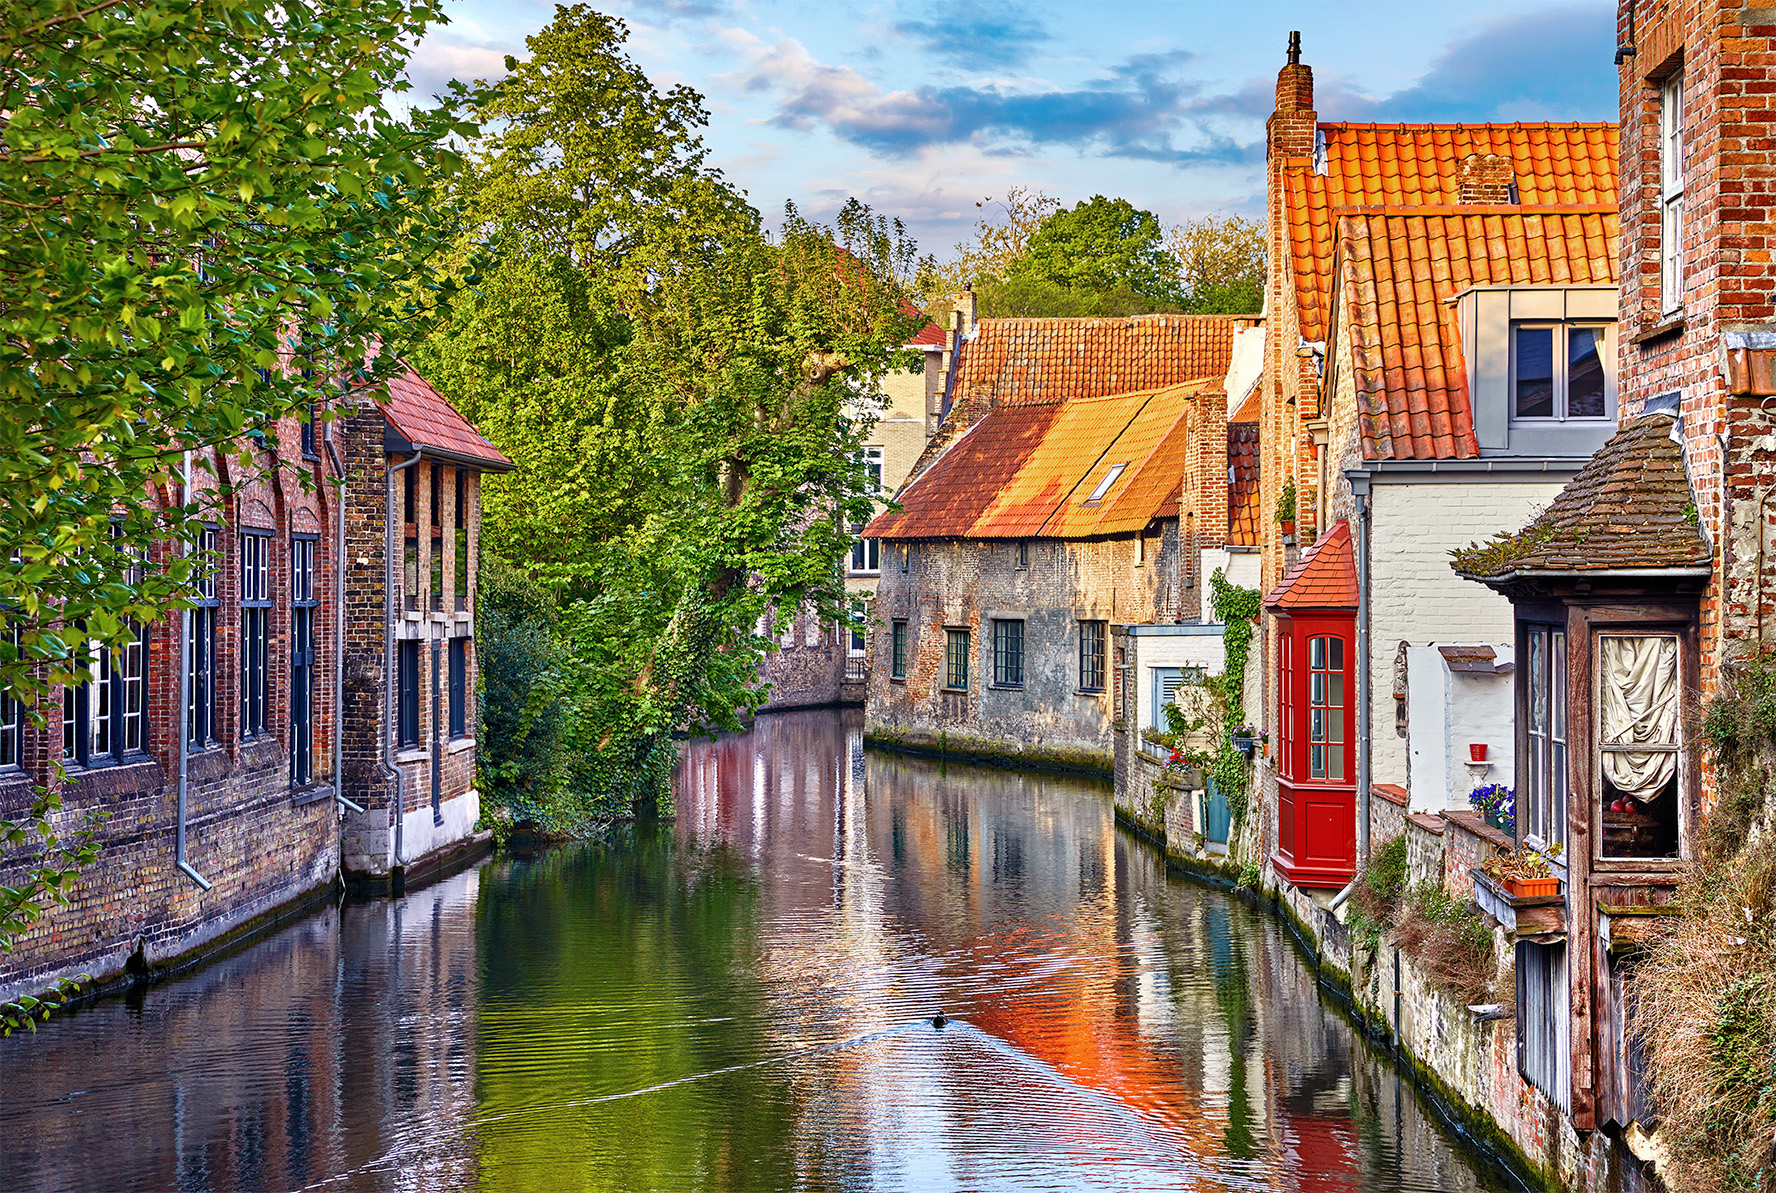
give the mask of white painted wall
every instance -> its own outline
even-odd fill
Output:
[[[1468,794],[1477,786],[1491,782],[1514,786],[1513,674],[1509,671],[1493,675],[1452,672],[1435,644],[1410,647],[1407,653],[1409,786],[1413,813],[1469,808]],[[1470,744],[1487,744],[1487,769],[1470,768]],[[1500,665],[1514,661],[1511,645],[1490,642]]]
[[[1201,607],[1199,617],[1202,622],[1213,622],[1213,588],[1207,579],[1217,570],[1221,570],[1226,579],[1235,586],[1252,589],[1260,588],[1261,555],[1255,551],[1234,552],[1223,548],[1204,548],[1201,553],[1201,572],[1203,579],[1200,585]]]
[[[1411,785],[1408,743],[1394,732],[1393,665],[1398,643],[1403,640],[1416,647],[1431,643],[1502,643],[1515,641],[1510,602],[1481,585],[1459,577],[1451,568],[1449,551],[1488,538],[1496,532],[1520,530],[1559,493],[1560,482],[1463,482],[1376,484],[1373,489],[1370,552],[1371,765],[1373,782]]]
[[[1225,666],[1224,642],[1219,627],[1207,627],[1214,632],[1142,634],[1130,637],[1135,652],[1133,676],[1137,676],[1138,724],[1141,729],[1164,727],[1155,723],[1153,703],[1154,669],[1198,667],[1207,675],[1219,674]],[[1138,627],[1143,630],[1150,629],[1165,630],[1173,627]]]

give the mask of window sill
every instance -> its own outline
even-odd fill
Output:
[[[1105,689],[1101,688],[1082,688],[1075,689],[1075,694],[1079,696],[1094,697],[1102,697],[1105,693]]]
[[[955,694],[968,694],[970,689],[963,687],[959,687],[945,686],[939,690],[944,693]]]
[[[906,682],[906,676],[890,676],[889,678],[889,682],[904,685]]]
[[[1628,338],[1628,342],[1635,345],[1640,345],[1682,333],[1685,328],[1685,313],[1680,309],[1672,314],[1661,316],[1660,321],[1637,332]]]
[[[477,740],[471,736],[463,736],[451,739],[447,747],[447,753],[455,754],[468,749],[474,748]]]
[[[422,615],[418,611],[412,610],[406,610],[404,613],[405,620],[412,622],[418,622],[422,620]]]
[[[424,747],[413,748],[409,747],[398,751],[395,756],[395,763],[400,764],[425,761],[430,758],[430,750]]]
[[[292,806],[301,807],[333,799],[334,795],[334,790],[331,784],[325,785],[313,785],[292,791]]]
[[[999,691],[1012,691],[1021,692],[1025,690],[1024,684],[1005,684],[995,683],[988,685],[989,689]]]

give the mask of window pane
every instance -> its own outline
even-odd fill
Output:
[[[1314,778],[1326,778],[1326,746],[1319,744],[1310,745],[1310,776]]]
[[[1323,707],[1326,703],[1326,691],[1325,686],[1327,675],[1321,671],[1311,673],[1310,684],[1310,704]]]
[[[1309,663],[1311,669],[1324,669],[1326,665],[1324,656],[1325,638],[1315,638],[1310,640]]]
[[[1607,412],[1604,365],[1602,360],[1603,332],[1597,328],[1574,327],[1568,330],[1568,373],[1567,418],[1604,418]]]
[[[1329,687],[1329,697],[1326,702],[1330,707],[1340,708],[1344,707],[1343,688],[1343,676],[1341,672],[1333,671],[1326,676]]]
[[[1515,416],[1522,418],[1554,416],[1553,365],[1553,328],[1518,327],[1515,331]]]
[[[1334,671],[1341,671],[1344,665],[1343,656],[1343,644],[1340,638],[1333,637],[1325,639],[1328,658],[1327,669]]]

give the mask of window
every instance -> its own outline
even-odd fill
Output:
[[[416,747],[420,744],[419,729],[419,652],[420,644],[417,640],[408,639],[399,641],[397,689],[397,744],[403,747]]]
[[[1079,687],[1086,691],[1103,691],[1104,685],[1105,648],[1107,636],[1107,622],[1100,620],[1084,620],[1079,622]]]
[[[1660,189],[1661,225],[1660,242],[1662,310],[1674,313],[1682,308],[1685,280],[1685,264],[1683,259],[1685,158],[1684,131],[1684,80],[1680,71],[1665,80],[1661,88]]]
[[[902,545],[900,549],[900,571],[904,574],[909,571],[910,553],[910,545]]]
[[[1679,650],[1675,634],[1599,634],[1595,641],[1598,793],[1601,806],[1600,856],[1604,858],[1675,858],[1679,856],[1679,735],[1680,715]]]
[[[1607,325],[1545,324],[1513,324],[1512,369],[1513,418],[1550,420],[1607,419],[1611,412],[1614,386],[1612,372],[1607,362],[1613,362],[1612,329]]]
[[[314,404],[310,400],[298,413],[300,425],[300,446],[303,457],[307,459],[318,459],[316,439],[316,421]]]
[[[1024,621],[1015,619],[996,619],[992,621],[993,649],[993,681],[995,686],[1021,688],[1024,682]]]
[[[461,738],[467,736],[467,638],[458,637],[449,640],[449,733],[452,738]]]
[[[408,611],[418,612],[419,608],[419,578],[417,514],[417,482],[416,475],[417,463],[403,470],[403,506],[404,514],[403,581],[404,608]]]
[[[1545,846],[1566,841],[1567,656],[1566,633],[1555,626],[1534,625],[1526,627],[1525,720],[1528,757],[1524,761],[1524,772],[1519,781],[1519,837],[1536,839]]]
[[[1176,704],[1177,691],[1189,680],[1197,677],[1196,669],[1190,669],[1190,675],[1181,667],[1157,667],[1152,669],[1153,682],[1152,686],[1153,696],[1151,723],[1153,727],[1162,731],[1169,731],[1170,724],[1165,712],[1166,706]]]
[[[1126,463],[1118,463],[1113,465],[1090,493],[1086,500],[1086,504],[1101,501],[1126,468]]]
[[[429,478],[430,484],[430,611],[442,612],[444,608],[443,561],[443,531],[441,514],[444,468],[436,463],[431,465]]]
[[[891,678],[904,679],[906,674],[907,623],[903,620],[894,620],[891,626]]]
[[[455,473],[453,535],[454,541],[454,570],[453,581],[454,607],[456,611],[463,612],[468,610],[469,576],[469,547],[467,505],[467,494],[471,473],[458,468]]]
[[[1345,778],[1346,704],[1343,639],[1336,636],[1318,636],[1308,640],[1309,670],[1309,778],[1342,782]]]
[[[1565,1109],[1569,1106],[1571,1049],[1566,947],[1564,942],[1545,945],[1520,940],[1516,945],[1517,1029],[1517,1061],[1519,1073]]]
[[[270,560],[272,540],[269,534],[257,531],[243,531],[240,537],[239,565],[241,620],[240,681],[240,734],[242,738],[252,738],[265,733],[269,691],[268,670],[269,619],[271,615]]]
[[[1029,566],[1028,551],[1028,543],[1024,541],[1018,541],[1016,549],[1017,568],[1024,569]]]
[[[315,659],[315,624],[318,613],[315,560],[318,537],[299,534],[292,539],[291,596],[291,781],[293,786],[304,787],[313,782],[313,675]]]
[[[23,702],[15,699],[8,689],[0,692],[0,768],[16,768],[23,766],[23,748],[25,719]],[[5,639],[12,646],[12,658],[19,658],[22,632],[17,622],[8,622],[4,628]]]
[[[859,458],[868,473],[869,491],[872,496],[881,494],[883,487],[882,483],[884,451],[881,446],[872,445],[862,448]]]
[[[853,525],[850,530],[855,537],[851,557],[851,572],[856,573],[866,573],[873,574],[879,572],[879,539],[861,537],[862,525]]]
[[[143,629],[133,622],[128,624],[126,640],[115,650],[95,645],[86,664],[91,678],[85,684],[63,688],[61,723],[63,762],[83,766],[118,761],[145,750],[145,700],[147,652]],[[7,734],[11,739],[10,763],[1,751],[0,765],[21,765],[23,710],[16,701],[7,700],[6,723],[0,730],[0,751]],[[13,641],[17,641],[17,627],[13,627]]]
[[[954,690],[966,690],[969,683],[970,632],[965,629],[947,629],[945,649],[945,687]]]
[[[187,749],[203,749],[214,740],[216,731],[216,622],[219,603],[216,596],[214,573],[208,566],[216,551],[217,531],[207,527],[198,535],[197,553],[208,558],[200,566],[205,569],[197,582],[194,607],[187,611],[189,638],[187,660],[188,705],[187,710]]]

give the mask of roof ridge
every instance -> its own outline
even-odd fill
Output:
[[[1359,216],[1413,216],[1425,218],[1525,215],[1616,215],[1620,209],[1617,204],[1455,204],[1387,204],[1331,206],[1328,213],[1338,217]]]
[[[1466,122],[1342,121],[1321,121],[1316,124],[1322,128],[1383,129],[1412,131],[1446,129],[1573,128],[1619,128],[1620,121],[1558,121]]]

